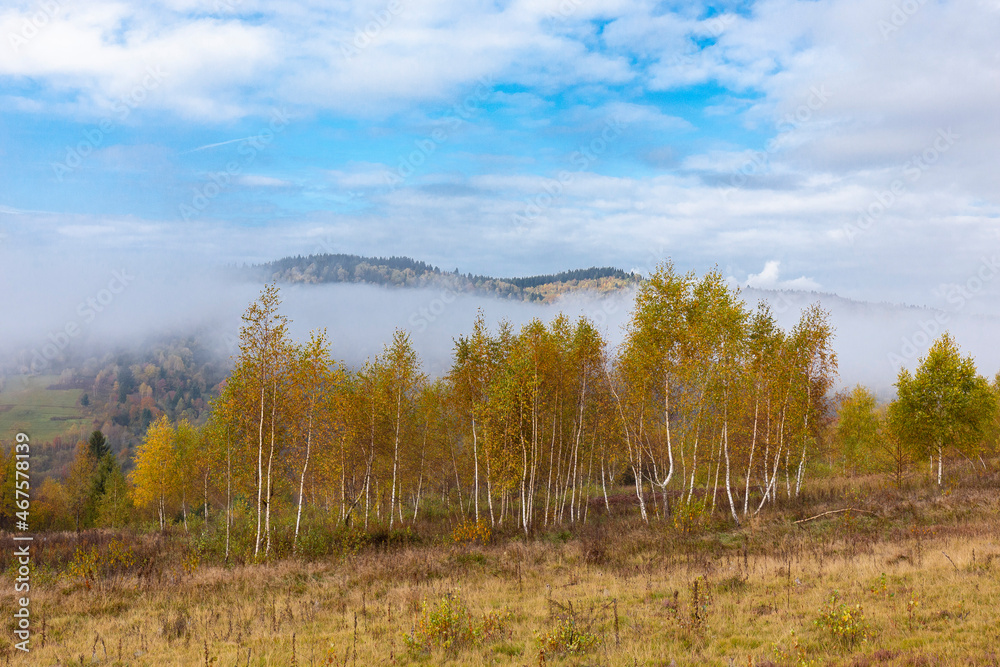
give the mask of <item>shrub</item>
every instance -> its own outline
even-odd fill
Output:
[[[555,628],[548,632],[538,636],[539,647],[543,654],[583,654],[594,648],[599,643],[599,637],[580,626],[573,617],[559,619]]]
[[[488,612],[476,619],[457,594],[448,593],[431,606],[424,600],[418,620],[410,634],[404,636],[404,642],[411,651],[431,652],[436,646],[448,650],[456,650],[460,647],[495,641],[504,638],[508,633],[508,626],[513,614],[507,609]]]
[[[132,547],[125,544],[122,540],[114,539],[100,551],[96,545],[88,549],[77,548],[72,561],[68,565],[66,575],[71,578],[77,579],[89,590],[95,586],[101,587],[106,586],[111,587],[121,582],[124,577],[134,571],[137,565],[137,559]]]
[[[867,642],[873,637],[872,629],[865,619],[861,604],[850,606],[840,601],[839,591],[833,591],[830,596],[825,606],[821,608],[819,617],[815,621],[816,626],[827,631],[835,640],[846,646],[853,647],[858,641]]]
[[[466,520],[457,526],[452,533],[452,540],[456,543],[474,543],[485,544],[489,542],[491,535],[491,530],[488,524],[483,520],[476,522]]]
[[[540,663],[547,654],[565,655],[570,654],[583,654],[594,648],[599,642],[599,636],[591,630],[598,620],[598,616],[607,612],[612,605],[607,604],[600,607],[593,605],[588,608],[575,608],[571,600],[564,604],[549,599],[550,617],[555,617],[556,625],[550,631],[536,636],[539,646]],[[617,607],[615,607],[615,629],[617,637]]]
[[[708,516],[706,504],[703,500],[693,499],[689,502],[679,502],[673,509],[672,515],[674,528],[681,533],[688,534],[697,532],[703,528]]]

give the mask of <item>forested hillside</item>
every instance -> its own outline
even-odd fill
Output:
[[[106,436],[109,447],[126,471],[131,468],[135,446],[141,442],[149,425],[164,414],[172,420],[187,419],[197,424],[205,420],[210,399],[215,396],[231,365],[226,356],[207,344],[208,334],[201,332],[190,336],[149,341],[131,348],[105,352],[95,356],[79,355],[54,364],[49,370],[56,375],[43,377],[52,382],[17,397],[32,404],[34,395],[73,394],[72,404],[66,407],[64,416],[49,417],[41,409],[21,409],[21,419],[11,419],[9,426],[42,434],[42,430],[26,426],[44,420],[52,425],[57,434],[50,438],[38,437],[32,465],[36,475],[63,478],[69,474],[78,441],[87,439],[93,430],[99,430]],[[13,388],[18,385],[18,376],[3,379],[3,384]]]
[[[454,272],[448,273],[426,263],[406,257],[367,257],[344,254],[324,254],[290,257],[248,268],[248,273],[255,278],[266,282],[275,281],[282,283],[364,283],[400,287],[439,287],[461,292],[472,292],[528,301],[550,302],[562,294],[577,290],[612,291],[636,285],[640,276],[610,267],[572,270],[554,274],[516,278],[500,278]]]

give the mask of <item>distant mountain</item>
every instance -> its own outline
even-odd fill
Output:
[[[408,257],[368,257],[345,254],[322,254],[316,255],[288,257],[267,263],[253,266],[248,269],[255,278],[284,283],[359,283],[399,287],[433,287],[450,289],[457,292],[488,294],[496,297],[533,302],[550,302],[562,294],[582,290],[604,293],[617,291],[638,284],[642,276],[611,267],[595,267],[572,270],[554,274],[512,278],[503,278],[443,271],[437,267]]]

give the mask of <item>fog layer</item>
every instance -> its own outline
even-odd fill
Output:
[[[242,312],[258,295],[262,286],[235,278],[233,272],[188,270],[174,264],[135,260],[92,263],[77,257],[56,267],[13,258],[0,269],[5,288],[0,293],[0,305],[9,316],[0,320],[0,356],[35,359],[35,366],[64,357],[128,346],[149,338],[198,332],[209,346],[228,356],[236,353]],[[503,319],[516,328],[535,317],[547,322],[561,312],[573,319],[583,314],[595,322],[613,348],[620,344],[634,301],[634,291],[603,297],[587,294],[570,294],[554,304],[541,305],[452,292],[446,289],[399,289],[353,284],[282,286],[282,312],[289,318],[292,337],[303,341],[311,330],[326,328],[335,357],[355,367],[381,351],[397,327],[408,331],[428,373],[434,377],[447,372],[455,337],[468,333],[480,308],[492,329]],[[742,293],[750,309],[760,300],[769,301],[782,327],[792,328],[804,306],[819,300],[829,312],[837,333],[833,343],[840,359],[840,387],[862,382],[888,398],[900,366],[914,368],[932,340],[945,330],[951,331],[964,351],[975,356],[980,372],[990,377],[1000,369],[1000,349],[993,343],[1000,320],[994,315],[973,314],[974,308],[943,310],[852,301],[831,295],[746,289]],[[16,369],[6,362],[7,373]]]

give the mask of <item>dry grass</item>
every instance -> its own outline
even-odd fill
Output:
[[[1000,665],[1000,524],[995,480],[983,480],[949,494],[925,487],[898,492],[879,487],[819,491],[798,505],[739,528],[681,534],[663,525],[642,526],[627,518],[593,523],[575,534],[562,533],[486,545],[423,545],[310,563],[285,560],[274,564],[228,568],[187,565],[176,554],[163,566],[88,585],[79,578],[41,572],[33,583],[34,644],[30,657],[9,649],[1,658],[15,665],[383,665],[387,664],[516,665]],[[510,610],[510,622],[484,639],[428,652],[408,649],[405,636],[414,631],[424,607],[456,593],[472,617]],[[836,612],[818,624],[834,590],[853,624],[845,630]],[[797,524],[793,521],[847,506],[859,509]],[[6,609],[13,604],[12,585],[1,596]]]

